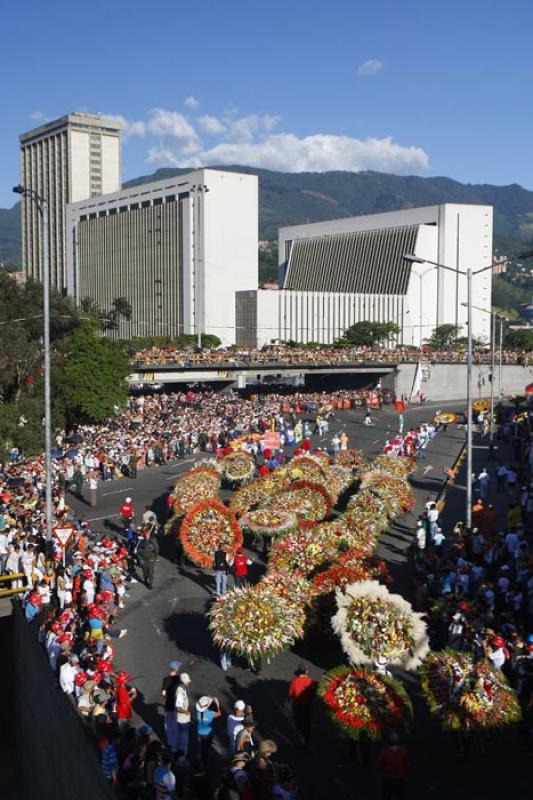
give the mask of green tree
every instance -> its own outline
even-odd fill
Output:
[[[67,357],[61,369],[57,372],[55,388],[62,400],[68,421],[81,418],[96,421],[103,420],[112,413],[114,406],[122,406],[127,399],[128,389],[126,378],[129,373],[128,361],[119,342],[100,335],[94,323],[85,323],[74,333]]]
[[[533,351],[533,331],[522,329],[512,329],[506,326],[504,336],[504,346],[507,348],[529,351]]]
[[[460,326],[453,324],[444,324],[436,327],[432,332],[431,337],[426,340],[428,345],[432,348],[438,350],[453,349],[459,336]]]
[[[344,333],[340,341],[342,344],[360,346],[373,346],[385,343],[392,339],[398,334],[400,330],[397,324],[393,322],[379,322],[361,321],[349,327]]]

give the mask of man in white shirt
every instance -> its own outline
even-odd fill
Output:
[[[438,525],[439,512],[435,503],[433,503],[430,507],[427,512],[427,517],[429,524],[429,531],[432,541],[437,533]]]
[[[74,692],[74,679],[79,670],[79,660],[77,655],[71,654],[68,661],[61,666],[59,673],[59,681],[61,688],[67,695],[72,696]]]
[[[487,500],[490,481],[490,477],[485,467],[482,471],[478,476],[479,490],[481,498],[485,501]]]

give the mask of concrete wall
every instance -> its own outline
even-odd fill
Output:
[[[18,602],[13,610],[15,672],[15,706],[14,719],[16,727],[17,778],[21,781],[19,798],[36,800],[112,800],[113,795],[109,786],[102,777],[94,743],[74,709],[63,694],[57,687],[44,650],[38,642],[34,628],[25,621]]]
[[[466,398],[466,387],[467,369],[465,364],[431,364],[429,371],[429,380],[421,383],[421,391],[427,395],[428,401],[435,402],[457,400]],[[505,397],[511,394],[523,394],[527,384],[533,382],[533,367],[528,367],[505,365],[502,368],[502,391]],[[398,367],[395,392],[399,398],[402,394],[410,397],[417,368],[417,364],[403,364]],[[479,396],[489,398],[491,387],[488,377],[491,371],[488,365],[473,366],[473,395],[475,401]],[[499,393],[498,367],[495,368],[495,394]]]

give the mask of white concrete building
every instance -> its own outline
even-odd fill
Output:
[[[67,204],[107,192],[117,191],[120,187],[120,124],[115,120],[83,113],[72,113],[28,131],[20,136],[21,171],[21,183],[49,201],[50,236],[49,247],[51,285],[60,290],[66,287],[66,253],[65,214]],[[22,254],[23,266],[26,276],[41,280],[42,240],[41,220],[38,209],[32,200],[22,198],[21,206],[22,220]]]
[[[409,263],[402,256],[411,254],[463,271],[470,267],[476,270],[492,263],[492,207],[455,204],[439,205],[288,227],[279,230],[281,289],[242,293],[236,297],[237,317],[237,343],[262,345],[274,340],[317,341],[328,344],[341,336],[347,327],[364,320],[397,323],[401,330],[399,341],[405,344],[418,346],[436,326],[448,323],[459,325],[466,336],[467,309],[462,305],[467,299],[466,277],[428,264]],[[491,270],[474,277],[473,288],[474,305],[489,312],[491,307]],[[490,337],[490,315],[474,309],[472,329],[474,336],[488,341]]]
[[[258,176],[208,169],[200,169],[193,172],[158,181],[135,186],[113,193],[70,204],[67,211],[68,292],[77,302],[90,297],[104,310],[110,309],[114,299],[124,298],[132,305],[132,319],[121,323],[119,334],[124,337],[155,335],[174,336],[201,332],[215,334],[227,345],[235,342],[235,292],[256,289],[258,284]]]

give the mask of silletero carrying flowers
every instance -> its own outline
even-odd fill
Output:
[[[215,551],[220,548],[226,548],[229,554],[233,554],[243,542],[242,532],[234,514],[218,500],[208,500],[196,504],[189,510],[182,523],[179,536],[185,553],[190,560],[198,566],[209,569],[213,568]]]
[[[295,514],[287,512],[274,510],[267,508],[263,508],[245,513],[240,519],[241,527],[253,534],[268,537],[277,537],[285,535],[296,529],[297,525],[297,518]]]
[[[332,510],[332,503],[327,491],[322,485],[303,480],[292,483],[290,488],[275,497],[263,503],[273,510],[281,510],[295,513],[298,518],[299,527],[312,527],[329,516]]]
[[[209,625],[215,644],[223,650],[242,656],[255,663],[263,657],[270,658],[290,647],[303,635],[305,616],[302,604],[290,601],[270,586],[263,584],[236,589],[217,599],[209,612]]]
[[[176,514],[181,515],[187,513],[194,505],[203,500],[217,497],[219,488],[221,483],[221,473],[216,469],[206,465],[202,465],[191,470],[178,478],[172,495],[173,499],[173,507]]]
[[[475,662],[470,654],[450,650],[429,653],[421,667],[422,690],[430,711],[439,719],[444,728],[454,731],[494,731],[520,721],[521,715],[521,708],[515,692],[509,685],[504,675],[485,660]]]
[[[379,675],[370,669],[342,666],[325,673],[319,683],[318,694],[324,703],[332,720],[351,738],[356,739],[363,735],[373,738],[379,738],[383,731],[393,726],[408,725],[412,716],[412,706],[405,690],[400,682],[390,677]]]
[[[337,590],[336,599],[338,610],[332,620],[333,629],[340,638],[342,647],[352,664],[371,664],[379,658],[407,669],[417,668],[429,649],[426,627],[421,614],[414,612],[410,604],[399,595],[391,594],[388,589],[375,581],[366,580],[345,587],[344,592]]]

